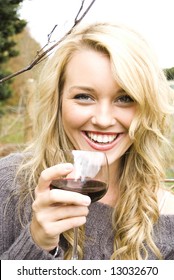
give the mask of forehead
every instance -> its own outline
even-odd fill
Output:
[[[104,53],[92,50],[81,50],[83,51],[78,51],[73,54],[70,60],[67,65],[65,73],[65,83],[67,84],[80,83],[88,85],[88,83],[89,83],[95,86],[96,85],[103,85],[104,88],[106,84],[113,84],[114,87],[116,83],[116,82],[114,78],[113,79],[113,74],[111,68],[111,64],[108,55],[104,54]]]
[[[76,51],[72,56],[67,65],[65,73],[67,78],[71,79],[71,78],[76,76],[77,75],[81,79],[85,77],[85,75],[90,76],[92,79],[93,75],[96,79],[98,75],[112,76],[111,69],[110,61],[108,56],[107,55],[97,51],[87,49],[87,50]]]
[[[83,66],[84,68],[84,64],[86,67],[90,66],[90,68],[93,64],[97,65],[101,64],[102,65],[105,61],[105,63],[110,64],[110,60],[108,55],[102,52],[91,49],[81,49],[83,50],[78,50],[73,53],[70,58],[68,63],[67,64],[67,68],[69,68],[75,66]]]

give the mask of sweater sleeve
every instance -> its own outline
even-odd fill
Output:
[[[42,260],[50,260],[55,259],[53,255],[37,246],[34,242],[31,235],[30,230],[31,208],[31,201],[28,201],[26,205],[27,209],[25,212],[26,218],[28,222],[24,227],[20,222],[17,208],[18,198],[14,191],[18,187],[16,181],[14,181],[17,163],[19,163],[21,156],[17,155],[11,155],[7,157],[0,160],[0,259],[5,260],[9,259],[14,260],[25,260],[29,259]],[[63,251],[60,247],[58,254],[56,258],[59,259],[63,259]]]
[[[27,225],[20,233],[20,234],[6,251],[2,253],[1,257],[0,255],[1,260],[29,260],[33,259],[50,260],[55,258],[50,254],[47,252],[42,250],[33,242],[30,234],[29,225]]]

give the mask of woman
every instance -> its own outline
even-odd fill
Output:
[[[174,259],[174,195],[163,188],[169,152],[169,127],[170,117],[173,113],[173,95],[163,73],[160,69],[153,53],[142,37],[135,32],[123,26],[104,23],[98,23],[83,28],[77,27],[59,46],[55,54],[46,64],[40,78],[38,101],[34,121],[34,138],[29,147],[21,154],[14,154],[1,160],[0,168],[1,210],[0,214],[1,220],[0,249],[1,259],[70,259],[71,255],[73,239],[73,227],[81,226],[81,231],[79,245],[79,255],[81,259],[127,259],[131,260],[150,259]],[[109,162],[110,177],[108,193],[99,201],[90,205],[90,197],[77,193],[68,192],[61,190],[50,190],[50,183],[54,179],[72,172],[72,164],[58,164],[54,159],[56,149],[66,149],[97,150],[105,151]]]

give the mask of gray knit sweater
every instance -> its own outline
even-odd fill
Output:
[[[14,181],[16,169],[23,155],[18,154],[14,154],[0,159],[0,259],[10,259],[17,260],[28,259],[49,260],[54,259],[53,255],[43,250],[35,244],[31,237],[29,223],[23,227],[22,226],[18,218],[17,207],[17,203],[19,198],[17,195],[13,195],[9,201],[8,199],[14,189],[19,188],[19,183]],[[98,260],[109,259],[113,251],[113,238],[114,234],[112,230],[111,219],[112,208],[108,206],[98,202],[91,204],[85,228],[86,228],[86,240],[84,248],[84,259],[89,260],[95,259]],[[154,234],[155,241],[165,260],[174,260],[174,215],[162,215],[159,220],[158,224],[155,225]],[[64,251],[67,245],[63,237],[61,237],[59,251],[57,259],[63,259]],[[30,222],[31,216],[31,202],[29,199],[26,205],[25,203],[25,212],[26,217]],[[157,259],[149,250],[149,259]]]

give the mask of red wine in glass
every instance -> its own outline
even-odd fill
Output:
[[[107,184],[104,182],[98,180],[86,179],[82,181],[81,179],[75,179],[63,178],[65,179],[60,179],[52,181],[51,188],[61,189],[63,190],[77,192],[82,194],[87,195],[91,198],[91,202],[94,202],[100,199],[104,196],[107,191]]]
[[[108,163],[106,155],[102,152],[96,151],[70,150],[66,151],[67,150],[57,150],[55,155],[55,159],[57,159],[57,163],[71,163],[73,166],[73,171],[65,177],[52,181],[50,188],[53,189],[59,189],[69,191],[77,192],[86,195],[90,196],[92,203],[100,199],[104,196],[107,191],[108,187]],[[78,227],[74,227],[74,238],[72,254],[72,260],[77,260],[78,258],[77,243],[78,245]]]

